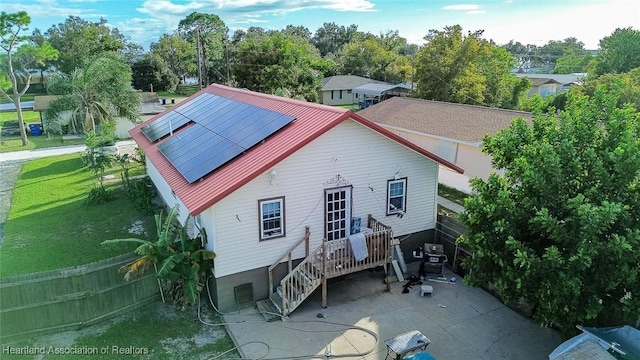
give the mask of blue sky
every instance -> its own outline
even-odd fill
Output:
[[[282,29],[288,24],[305,26],[313,32],[327,22],[334,22],[340,25],[357,24],[359,30],[376,34],[395,29],[412,43],[422,44],[424,35],[431,29],[440,30],[449,25],[460,24],[465,32],[485,29],[484,37],[502,45],[512,39],[527,44],[543,45],[550,40],[562,40],[568,37],[575,37],[584,43],[588,49],[598,48],[598,41],[620,27],[632,27],[640,30],[640,0],[464,0],[460,1],[442,0],[198,0],[0,0],[0,10],[6,12],[27,11],[32,19],[31,30],[38,28],[45,31],[52,26],[62,22],[70,15],[79,16],[85,20],[96,21],[102,17],[131,39],[147,48],[150,43],[157,40],[162,33],[171,33],[180,21],[193,11],[217,14],[231,30],[257,26],[269,29]]]

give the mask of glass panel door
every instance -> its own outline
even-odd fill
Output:
[[[351,187],[345,187],[341,188],[329,189],[325,190],[325,233],[328,241],[347,237],[350,234],[351,212]]]

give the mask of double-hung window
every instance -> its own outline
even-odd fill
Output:
[[[406,208],[406,198],[407,182],[407,178],[402,178],[397,180],[389,180],[387,184],[388,185],[387,194],[387,215],[391,215],[398,214],[404,215]]]
[[[259,201],[260,223],[260,240],[265,240],[285,236],[285,228],[284,197],[260,200]]]

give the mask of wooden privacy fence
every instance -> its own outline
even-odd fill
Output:
[[[128,282],[123,279],[123,274],[117,270],[137,257],[130,254],[108,259],[98,262],[76,267],[18,276],[0,279],[0,339],[4,341],[20,336],[31,336],[80,329],[119,315],[131,310],[156,301],[159,297],[158,283],[153,270]]]

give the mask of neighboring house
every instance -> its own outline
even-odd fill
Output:
[[[500,130],[509,126],[515,118],[522,117],[528,120],[533,119],[530,113],[503,109],[409,98],[395,97],[360,111],[358,114],[377,123],[404,138],[435,154],[448,161],[457,165],[465,170],[465,175],[459,175],[466,183],[470,177],[479,177],[486,180],[491,172],[498,172],[491,166],[491,157],[481,152],[482,140],[486,134],[495,134]]]
[[[151,117],[164,111],[166,109],[160,104],[159,99],[156,93],[142,92],[140,95],[139,118],[137,123],[148,120]],[[48,109],[49,103],[57,97],[54,95],[50,95],[46,96],[34,96],[34,111],[39,112],[41,122],[43,126],[43,131],[47,132],[47,120],[44,116],[44,111]],[[128,119],[120,118],[116,118],[116,128],[115,133],[116,137],[120,139],[129,138],[129,132],[136,124]],[[67,124],[70,122],[71,112],[63,115],[62,123]]]
[[[536,94],[544,98],[545,97],[555,95],[558,91],[558,87],[562,85],[558,81],[548,78],[531,78],[530,80],[532,85],[527,95],[530,97],[536,95]]]
[[[558,74],[553,74],[547,73],[543,74],[539,73],[516,73],[516,76],[529,78],[533,84],[531,91],[529,93],[529,97],[537,93],[543,97],[549,95],[568,91],[573,86],[582,85],[583,80],[586,76],[586,73]],[[553,80],[550,83],[549,80]]]
[[[280,312],[287,314],[318,286],[329,278],[365,268],[388,264],[391,257],[391,237],[399,237],[406,253],[433,237],[436,218],[437,178],[440,164],[461,173],[462,169],[351,111],[338,108],[213,84],[165,112],[134,128],[130,134],[146,155],[148,174],[166,205],[179,207],[179,220],[191,231],[204,228],[207,236],[205,247],[216,252],[210,290],[215,303],[223,311],[234,309],[249,300],[279,297]],[[348,237],[360,227],[367,246],[357,248],[346,243]],[[368,249],[369,257],[357,262],[350,256],[364,249]],[[295,279],[305,282],[304,292],[293,289]]]
[[[347,105],[359,103],[358,102],[353,89],[366,84],[381,84],[390,85],[387,83],[358,76],[352,75],[337,75],[335,76],[327,77],[322,80],[322,87],[319,94],[320,103],[328,105]]]

